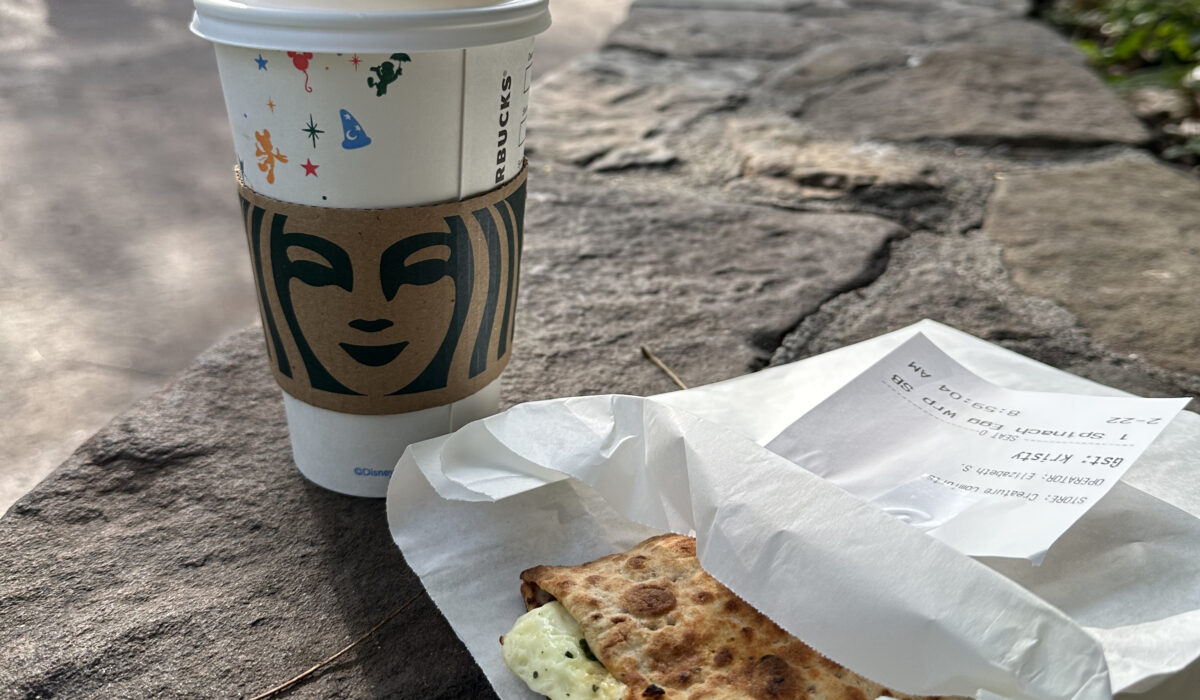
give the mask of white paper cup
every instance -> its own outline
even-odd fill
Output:
[[[214,43],[236,153],[245,185],[255,192],[283,202],[327,208],[395,208],[466,199],[493,189],[517,175],[523,160],[534,35],[549,26],[548,0],[255,0],[197,0],[191,30]],[[408,444],[446,433],[497,410],[499,390],[497,379],[469,396],[445,405],[382,416],[342,413],[312,405],[284,392],[284,401],[295,463],[305,477],[319,485],[349,495],[383,497],[394,465]],[[260,306],[266,297],[259,278]]]

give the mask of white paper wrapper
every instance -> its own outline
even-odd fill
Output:
[[[1121,393],[1064,373],[927,320],[901,331],[805,361],[698,389],[652,398],[590,397],[527,404],[409,449],[393,475],[388,498],[389,527],[406,558],[503,698],[535,698],[504,666],[497,641],[524,609],[518,591],[518,572],[532,565],[578,563],[626,548],[656,531],[696,532],[702,565],[715,577],[821,653],[879,682],[909,692],[1031,698],[1108,698],[1113,690],[1177,692],[1184,677],[1170,678],[1200,656],[1200,523],[1200,493],[1187,471],[1200,460],[1200,416],[1180,415],[1118,486],[1056,544],[1041,567],[1003,559],[980,564],[759,447],[862,370],[919,330],[988,381],[1009,387],[1113,395]]]

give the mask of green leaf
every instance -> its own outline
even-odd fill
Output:
[[[1187,73],[1188,67],[1174,66],[1160,66],[1144,68],[1119,77],[1111,82],[1120,84],[1122,90],[1131,90],[1142,87],[1160,87],[1177,88]]]
[[[1102,57],[1100,48],[1096,41],[1088,39],[1080,39],[1075,42],[1077,47],[1091,60],[1095,62],[1101,61]]]
[[[1181,61],[1187,61],[1192,58],[1194,51],[1186,36],[1181,33],[1176,35],[1169,41],[1169,47],[1177,59]]]
[[[1139,27],[1122,37],[1112,48],[1112,57],[1117,60],[1124,61],[1136,57],[1143,48],[1150,33],[1150,27]]]

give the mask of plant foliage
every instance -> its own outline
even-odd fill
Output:
[[[1200,0],[1054,0],[1043,12],[1043,18],[1067,30],[1092,62],[1119,91],[1128,94],[1142,88],[1175,91],[1183,108],[1162,123],[1153,124],[1162,134],[1161,152],[1164,157],[1193,165],[1200,163],[1200,101]]]

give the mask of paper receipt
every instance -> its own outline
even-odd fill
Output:
[[[1025,558],[1039,564],[1051,545],[1114,485],[1189,400],[1106,397],[1014,390],[998,387],[969,372],[920,333],[845,385],[778,435],[766,447],[969,555]]]

